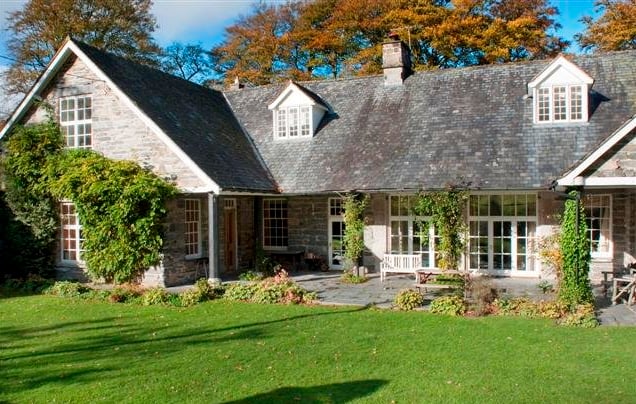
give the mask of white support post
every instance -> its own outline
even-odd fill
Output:
[[[218,230],[218,196],[212,193],[208,193],[208,219],[209,223],[208,230],[208,246],[209,268],[209,282],[220,283],[221,281],[219,273],[218,257],[219,253]]]

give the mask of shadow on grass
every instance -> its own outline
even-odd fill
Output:
[[[0,369],[0,390],[10,394],[54,384],[64,385],[80,382],[85,383],[105,377],[117,377],[120,370],[132,367],[143,367],[145,361],[153,361],[157,354],[165,357],[183,350],[186,346],[205,345],[216,346],[221,343],[238,340],[260,340],[271,337],[281,332],[291,332],[285,327],[269,327],[278,323],[288,323],[312,317],[327,315],[341,315],[366,309],[356,308],[348,310],[318,312],[278,318],[272,320],[219,327],[202,324],[191,319],[181,321],[174,317],[168,320],[149,319],[141,322],[134,313],[122,316],[98,318],[88,321],[67,321],[44,326],[0,326],[0,362],[4,364]]]
[[[263,393],[237,400],[230,401],[223,404],[277,403],[344,403],[356,399],[371,395],[381,387],[389,382],[385,380],[372,379],[370,380],[356,381],[307,387],[284,387],[276,389],[270,392]]]

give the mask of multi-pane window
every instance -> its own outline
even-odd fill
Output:
[[[202,248],[201,237],[201,220],[200,199],[185,199],[185,230],[184,234],[185,240],[185,251],[186,257],[192,257],[190,258],[200,257]]]
[[[590,244],[591,252],[593,256],[611,256],[611,199],[610,195],[586,195],[583,200],[586,217],[587,231]]]
[[[581,85],[561,85],[557,86],[549,86],[541,87],[536,90],[535,112],[536,122],[558,122],[581,121],[585,119],[584,108],[584,87]]]
[[[413,209],[417,199],[416,196],[394,195],[390,197],[390,225],[391,229],[390,238],[390,253],[395,254],[422,254],[422,267],[435,267],[436,263],[435,248],[437,241],[434,230],[432,226],[426,226],[426,222],[429,218],[425,216],[416,216]]]
[[[60,234],[61,260],[64,262],[81,262],[82,258],[83,244],[82,230],[76,210],[75,205],[69,202],[62,202],[60,205],[60,212],[61,230]]]
[[[495,195],[471,195],[469,199],[469,267],[474,270],[493,271],[534,271],[534,257],[532,253],[534,247],[536,227],[536,196],[532,194],[497,194]]]
[[[287,201],[283,199],[263,199],[263,247],[272,249],[279,248],[286,248],[288,245],[288,212]]]
[[[60,125],[64,134],[66,146],[70,148],[92,148],[92,101],[90,96],[83,96],[77,97],[64,98],[60,100]]]
[[[312,121],[311,114],[311,109],[308,105],[303,107],[291,107],[278,109],[275,114],[275,121],[274,125],[276,138],[290,138],[307,137],[311,136]]]

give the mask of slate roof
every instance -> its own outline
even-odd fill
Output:
[[[146,67],[79,42],[74,43],[151,119],[214,181],[225,191],[273,192],[277,187],[259,157],[250,139],[243,131],[228,105],[224,95],[220,92],[197,85],[151,68]]]
[[[272,132],[272,112],[267,109],[268,101],[276,98],[286,85],[277,85],[241,89],[225,93],[231,108],[246,132],[250,135],[267,166],[283,192],[295,194],[355,190],[410,190],[443,188],[448,182],[470,181],[475,188],[494,190],[545,188],[593,149],[636,113],[636,50],[576,57],[570,59],[596,80],[592,88],[590,120],[586,124],[533,124],[533,99],[527,96],[527,84],[549,64],[549,60],[414,73],[402,86],[385,87],[381,76],[301,83],[331,107],[333,113],[325,117],[314,137],[310,139],[274,140]]]

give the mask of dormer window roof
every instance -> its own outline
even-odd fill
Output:
[[[533,109],[534,123],[538,124],[555,123],[588,122],[589,91],[594,81],[586,72],[560,54],[555,60],[550,63],[547,67],[528,84],[528,89],[534,101]]]
[[[288,139],[311,138],[314,134],[320,122],[328,109],[327,105],[314,93],[296,83],[290,81],[290,83],[268,107],[273,113],[273,128],[274,138],[279,140]]]

